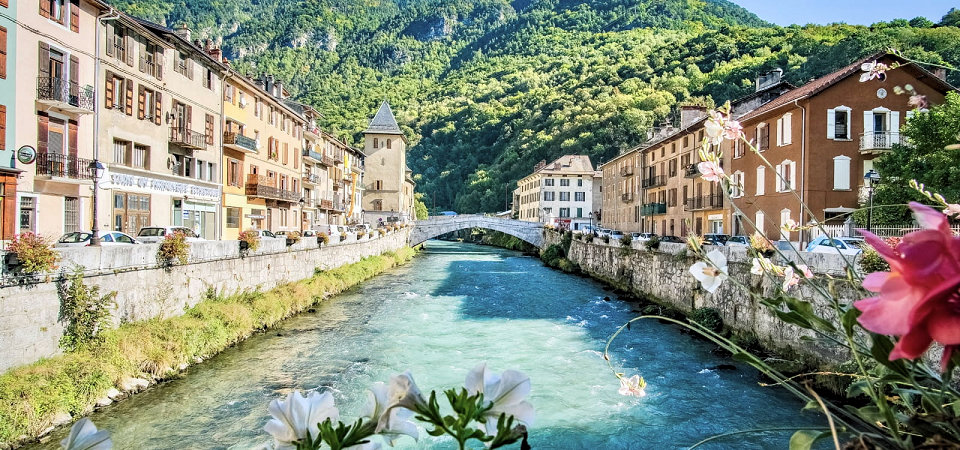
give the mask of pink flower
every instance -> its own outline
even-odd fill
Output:
[[[960,204],[950,204],[942,211],[945,215],[954,217],[955,218],[960,218]]]
[[[799,275],[795,273],[793,267],[787,266],[784,270],[784,281],[782,287],[783,291],[788,291],[799,283],[800,279]]]
[[[727,120],[724,125],[724,134],[727,140],[734,140],[739,139],[743,131],[743,128],[739,121],[731,120]]]
[[[920,109],[924,109],[929,108],[929,101],[925,95],[911,95],[908,101],[908,105],[912,107]]]
[[[908,234],[894,247],[889,246],[880,237],[861,229],[864,239],[890,264],[891,272],[874,272],[863,280],[863,288],[880,295],[858,301],[854,304],[862,313],[858,320],[863,327],[872,332],[900,337],[889,356],[891,360],[902,358],[915,359],[923,354],[934,340],[945,346],[942,363],[945,368],[953,351],[960,346],[960,239],[952,235],[946,216],[927,206],[912,202],[910,206],[923,229]]]
[[[731,120],[730,116],[718,111],[712,111],[709,118],[704,126],[706,134],[712,144],[719,145],[724,139],[733,140],[739,139],[742,135],[743,129],[742,125],[736,120]]]
[[[866,73],[861,74],[860,82],[865,82],[874,79],[885,80],[885,72],[890,69],[886,64],[873,61],[861,65],[861,70]]]
[[[704,180],[712,182],[719,182],[724,175],[724,172],[717,162],[711,161],[706,161],[698,163],[698,170],[702,175]]]

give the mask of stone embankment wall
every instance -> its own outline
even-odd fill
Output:
[[[119,246],[97,248],[71,248],[63,250],[60,272],[41,282],[0,288],[0,371],[58,354],[58,343],[63,331],[63,324],[59,321],[60,301],[56,279],[77,269],[83,269],[86,284],[100,286],[101,293],[117,292],[116,305],[113,315],[115,323],[140,321],[158,317],[170,317],[182,314],[186,308],[195,305],[210,291],[226,294],[255,289],[267,290],[284,283],[309,278],[316,269],[327,270],[358,261],[363,258],[397,250],[407,245],[409,230],[403,229],[374,239],[350,240],[330,245],[318,246],[316,238],[304,238],[298,243],[288,247],[283,239],[263,240],[258,250],[241,256],[238,241],[204,241],[191,243],[189,264],[162,268],[157,265],[156,256],[158,245]]]
[[[702,289],[688,270],[697,260],[687,254],[686,244],[662,243],[657,251],[646,250],[640,242],[633,242],[630,248],[624,248],[617,242],[604,243],[600,238],[587,242],[573,239],[567,258],[579,266],[582,272],[642,298],[688,313],[698,308],[711,307],[719,312],[726,326],[736,333],[752,332],[766,348],[780,355],[814,365],[839,363],[846,360],[845,355],[838,353],[832,348],[819,345],[802,337],[814,337],[813,333],[782,321],[761,302],[760,298],[773,296],[783,279],[751,274],[752,260],[745,247],[712,247],[724,253],[728,259],[728,269],[732,279],[740,284],[727,279],[713,295]],[[846,266],[843,258],[838,255],[804,252],[799,256],[795,254],[789,257],[799,264],[807,264],[816,274],[833,276],[833,287],[839,295],[842,303],[848,303],[864,297],[864,292],[852,283],[845,281]],[[818,313],[831,320],[834,316],[827,300],[805,282],[789,291],[792,296],[812,303]],[[546,245],[560,242],[560,233],[546,232]],[[785,265],[784,261],[778,256],[773,258],[776,264]],[[823,280],[821,284],[826,287],[827,280]],[[854,262],[851,256],[847,261]]]

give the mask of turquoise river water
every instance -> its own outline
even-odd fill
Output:
[[[601,356],[607,337],[634,315],[627,304],[619,301],[596,282],[545,268],[537,259],[506,250],[430,240],[425,251],[411,263],[324,302],[315,311],[292,318],[276,329],[255,337],[187,371],[184,377],[162,384],[90,416],[98,426],[112,431],[116,449],[218,448],[241,449],[261,447],[271,439],[261,429],[268,419],[267,402],[294,389],[332,390],[343,417],[352,419],[359,413],[368,384],[409,369],[422,390],[462,385],[466,372],[482,360],[493,370],[518,369],[532,377],[531,401],[537,410],[537,421],[530,427],[532,448],[655,449],[685,448],[709,436],[732,431],[768,427],[823,426],[819,416],[799,412],[803,405],[784,390],[758,386],[757,373],[747,367],[718,371],[709,368],[732,362],[711,352],[712,346],[672,326],[643,320],[619,336],[613,350],[614,364],[628,374],[640,373],[648,379],[647,397],[637,398],[618,395],[618,382]],[[741,435],[707,444],[699,448],[786,448],[791,431]],[[422,430],[420,442],[403,437],[398,448],[455,448],[451,440],[429,437]],[[66,431],[59,430],[43,448],[54,448]]]

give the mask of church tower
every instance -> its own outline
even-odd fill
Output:
[[[384,101],[364,132],[364,151],[366,155],[364,180],[366,185],[363,198],[364,220],[376,226],[382,218],[384,223],[413,220],[412,212],[408,206],[413,204],[412,187],[404,185],[411,183],[407,181],[406,150],[407,140],[399,126],[388,102]]]

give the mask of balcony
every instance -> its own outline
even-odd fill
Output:
[[[343,180],[344,184],[348,184],[353,182],[353,178],[347,175],[344,175]]]
[[[342,181],[337,180],[333,180],[333,189],[336,190],[337,190],[343,187],[343,185]]]
[[[317,163],[323,163],[324,156],[320,153],[305,148],[302,152],[302,156],[311,160]]]
[[[314,208],[316,203],[314,199],[308,197],[303,199],[304,200],[303,207],[306,208]]]
[[[288,202],[297,202],[301,197],[299,193],[274,187],[275,179],[269,178],[261,175],[249,174],[246,181],[245,192],[248,197],[253,197]]]
[[[67,155],[59,153],[41,153],[37,155],[36,164],[36,174],[38,177],[59,178],[65,178],[77,180],[93,180],[93,173],[89,168],[90,160],[71,155]]]
[[[685,169],[685,178],[695,178],[701,175],[697,164],[689,164]]]
[[[641,215],[645,216],[662,214],[666,214],[667,207],[666,203],[645,203],[641,208]]]
[[[304,184],[309,184],[316,185],[320,183],[320,179],[319,175],[311,173],[306,173],[302,176],[302,180]]]
[[[314,138],[319,138],[321,132],[319,128],[315,123],[311,122],[306,124],[303,128],[304,133]]]
[[[634,167],[632,166],[625,166],[620,168],[620,175],[624,177],[631,176],[634,174]]]
[[[634,193],[625,193],[621,195],[621,200],[624,202],[629,202],[633,201],[634,197]]]
[[[176,127],[171,127],[169,141],[171,144],[190,149],[205,149],[207,146],[207,135],[187,129]]]
[[[334,155],[332,159],[334,164],[342,164],[344,161],[343,155]]]
[[[902,143],[901,142],[900,132],[872,132],[862,134],[860,140],[860,145],[859,149],[861,153],[868,153],[883,152],[892,149],[893,145]]]
[[[689,211],[719,209],[723,207],[723,195],[719,194],[687,198],[684,204],[684,210]]]
[[[663,175],[653,176],[643,179],[642,184],[642,188],[651,188],[663,186],[667,185],[667,177]]]
[[[320,209],[329,210],[333,209],[333,204],[332,200],[320,200],[319,204],[320,208]]]
[[[234,132],[224,132],[223,139],[223,143],[224,147],[247,153],[258,153],[258,144],[253,138],[247,137],[242,134]]]
[[[323,155],[321,159],[317,161],[323,166],[331,167],[335,165],[334,159],[329,156]]]
[[[71,114],[91,114],[94,109],[95,93],[93,87],[87,86],[81,88],[78,83],[72,82],[60,78],[41,77],[37,78],[37,102],[46,106],[56,108]]]
[[[355,173],[359,174],[363,173],[363,168],[360,166],[356,164],[353,164],[351,168],[351,170]]]

